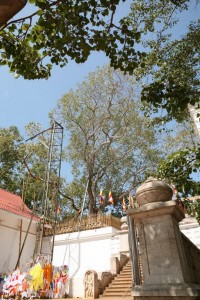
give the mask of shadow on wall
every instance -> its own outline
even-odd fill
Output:
[[[71,234],[69,234],[67,239],[66,240],[66,244],[62,262],[63,262],[63,265],[67,264],[69,268],[69,273],[71,269],[74,272],[70,273],[69,284],[69,292],[68,290],[69,295],[73,295],[74,287],[73,281],[73,277],[77,274],[80,268],[81,261],[80,250],[80,243],[70,244],[69,242]],[[78,232],[77,240],[79,240],[80,232]]]

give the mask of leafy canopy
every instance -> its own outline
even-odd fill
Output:
[[[15,20],[11,20],[0,29],[0,46],[1,52],[0,65],[7,64],[12,72],[16,72],[21,75],[26,79],[47,78],[50,76],[52,65],[55,64],[64,67],[70,58],[79,64],[85,62],[92,51],[103,51],[109,57],[111,65],[124,71],[132,73],[134,69],[140,65],[144,66],[143,60],[146,55],[144,51],[139,50],[137,46],[141,39],[141,30],[140,26],[136,26],[136,18],[133,23],[130,17],[122,17],[120,20],[116,15],[117,9],[120,9],[120,0],[111,1],[99,0],[83,0],[79,1],[71,0],[59,0],[55,1],[51,0],[32,0],[28,1],[33,5],[33,13],[25,17]],[[148,15],[148,10],[142,6],[142,1],[133,1],[133,5],[136,5],[136,10],[140,11],[136,17],[139,17],[140,23],[144,22],[144,16]],[[171,7],[182,7],[182,4],[189,1],[168,1]],[[161,6],[166,6],[166,1],[151,1],[150,3],[155,2],[154,11]],[[154,30],[148,26],[147,31]],[[126,3],[126,0],[121,1]]]
[[[147,55],[143,66],[138,68],[134,71],[138,78],[144,81],[142,92],[142,100],[146,109],[149,114],[153,114],[157,113],[157,122],[166,122],[173,119],[180,121],[184,120],[187,116],[188,110],[187,111],[188,103],[194,105],[199,103],[199,87],[200,39],[200,21],[196,20],[190,23],[188,29],[183,36],[177,36],[176,31],[180,21],[181,17],[185,10],[190,9],[198,9],[199,5],[199,1],[176,1],[142,0],[133,2],[128,19],[135,30],[140,31],[141,37],[141,43]]]
[[[20,190],[21,188],[21,181],[17,173],[19,173],[21,168],[21,160],[24,154],[24,153],[23,149],[19,149],[18,144],[22,139],[18,130],[16,126],[12,126],[7,129],[5,128],[1,128],[0,131],[0,188],[8,190],[11,192],[15,192]]]
[[[29,1],[36,6],[36,11],[24,18],[8,22],[0,31],[1,65],[7,64],[12,72],[16,72],[21,75],[26,79],[49,78],[53,63],[62,67],[66,65],[69,59],[75,60],[78,64],[85,62],[92,51],[103,51],[109,58],[112,65],[126,71],[130,71],[142,61],[143,53],[136,51],[133,45],[140,39],[140,34],[136,31],[132,31],[125,19],[122,18],[118,23],[115,19],[116,8],[119,6],[120,0],[111,1],[99,0],[98,1],[90,0],[77,1],[71,0],[67,1],[61,0],[56,1],[42,0]]]

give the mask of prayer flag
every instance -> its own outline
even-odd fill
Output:
[[[123,211],[126,211],[126,207],[125,198],[123,197],[122,203]]]
[[[178,195],[178,192],[176,187],[174,183],[172,182],[171,181],[171,186],[173,190],[173,193],[172,200],[176,200]]]
[[[114,205],[114,202],[111,191],[109,193],[108,202],[113,205]]]
[[[57,206],[57,215],[59,215],[61,211],[60,202],[59,202]]]
[[[103,206],[104,202],[103,193],[101,189],[100,194],[100,202]]]

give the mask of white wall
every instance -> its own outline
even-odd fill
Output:
[[[13,214],[3,210],[0,210],[0,273],[5,273],[14,270],[18,259],[19,251],[20,230],[20,226],[21,222],[20,216]],[[31,226],[22,254],[20,261],[20,265],[23,266],[28,261],[30,261],[30,258],[33,254],[35,244],[36,232],[37,225],[34,220]],[[22,233],[21,244],[22,246],[25,237],[28,226],[30,220],[23,218],[22,221]]]

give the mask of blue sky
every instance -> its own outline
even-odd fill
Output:
[[[21,77],[14,79],[13,75],[10,73],[7,67],[0,67],[0,128],[8,127],[15,124],[23,135],[25,133],[24,128],[28,123],[32,121],[41,123],[43,129],[47,128],[49,125],[48,113],[56,106],[57,100],[61,98],[69,89],[75,88],[77,83],[83,81],[90,71],[95,71],[97,67],[109,62],[103,53],[93,53],[89,58],[87,62],[79,65],[71,61],[65,68],[60,68],[56,66],[53,67],[52,76],[47,80],[25,80]],[[185,26],[188,22],[189,19],[195,19],[200,14],[195,7],[195,0],[194,4],[188,12],[184,14],[183,20],[177,28],[174,34],[179,35],[184,32]],[[120,7],[119,15],[125,14],[131,1],[128,1],[124,4]],[[17,17],[28,13],[33,6],[28,5],[21,13],[16,16]]]
[[[68,90],[75,87],[77,83],[82,81],[89,72],[93,71],[98,67],[108,62],[104,55],[100,53],[96,54],[93,54],[85,64],[79,65],[73,62],[70,62],[67,67],[62,69],[57,66],[53,68],[52,75],[48,80],[25,80],[21,77],[14,79],[13,75],[9,73],[8,69],[5,67],[0,69],[0,102],[1,106],[0,111],[0,127],[7,127],[15,124],[23,134],[24,130],[24,126],[32,121],[41,123],[44,129],[49,126],[48,114],[52,108],[56,106],[57,100],[61,98]]]

